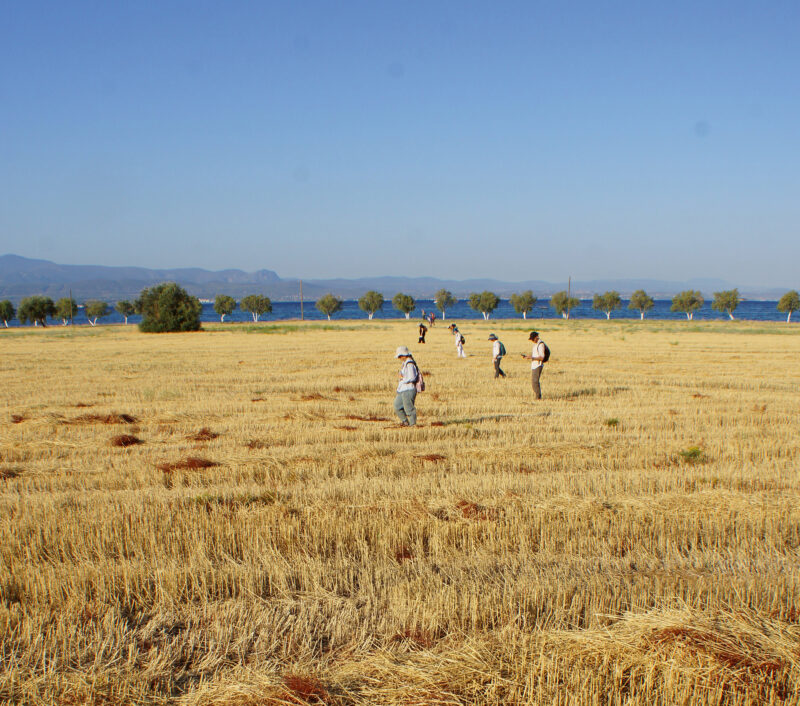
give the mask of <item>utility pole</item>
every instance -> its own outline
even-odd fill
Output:
[[[570,307],[571,291],[571,276],[569,276],[568,279],[568,290],[567,311],[567,319],[569,319],[571,305]]]
[[[73,325],[73,304],[71,287],[69,291],[70,307],[70,325]]]
[[[301,278],[299,282],[300,286],[300,299],[301,317],[301,321],[305,320],[304,319],[303,298],[302,284],[302,280]]]

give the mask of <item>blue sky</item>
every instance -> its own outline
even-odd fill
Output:
[[[276,270],[282,276],[428,275],[452,278],[488,276],[506,280],[647,277],[676,280],[714,276],[738,285],[797,286],[800,255],[800,80],[799,5],[795,2],[549,2],[23,2],[0,1],[0,250],[64,263]]]

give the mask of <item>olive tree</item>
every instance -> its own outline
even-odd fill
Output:
[[[326,316],[329,321],[331,319],[331,315],[337,312],[342,308],[343,301],[331,293],[324,295],[317,301],[315,305],[318,310]]]
[[[8,327],[8,322],[14,318],[16,314],[15,309],[12,304],[10,300],[4,300],[0,302],[0,319],[2,319],[4,324],[7,329]]]
[[[672,300],[671,311],[681,312],[686,314],[688,320],[693,320],[693,316],[695,312],[702,307],[705,301],[700,291],[696,290],[685,290],[674,296]]]
[[[550,300],[550,306],[554,308],[556,312],[566,319],[570,319],[570,311],[579,305],[580,301],[578,298],[569,296],[567,290],[563,290],[554,294],[553,294]]]
[[[633,292],[628,307],[630,309],[638,310],[640,313],[640,319],[643,320],[646,311],[650,310],[654,305],[654,301],[652,297],[648,296],[644,290],[640,289]]]
[[[251,313],[254,323],[258,321],[261,315],[272,312],[272,304],[270,299],[263,295],[254,294],[246,296],[241,300],[240,304],[241,310]]]
[[[396,309],[405,314],[405,318],[409,320],[411,312],[415,309],[416,304],[415,299],[410,295],[398,293],[392,298],[392,304]]]
[[[449,290],[441,289],[436,292],[434,299],[434,304],[441,310],[443,320],[446,320],[446,309],[451,307],[457,303],[457,300]]]
[[[800,296],[796,290],[791,290],[782,296],[777,305],[778,312],[787,313],[787,323],[790,323],[792,312],[796,310],[800,309]]]
[[[97,324],[97,319],[107,316],[110,312],[107,302],[98,300],[90,300],[85,303],[84,308],[89,323],[93,326]]]
[[[139,324],[140,330],[144,332],[167,332],[196,331],[200,329],[200,316],[203,306],[197,298],[189,294],[176,283],[167,282],[143,290],[134,304],[136,311],[142,315],[142,320]]]
[[[66,326],[78,312],[78,307],[76,302],[73,298],[65,297],[58,300],[55,304],[56,312],[56,316],[62,320],[62,325]]]
[[[221,294],[216,296],[213,307],[215,312],[220,316],[221,323],[223,323],[226,315],[230,315],[236,308],[236,302],[234,298],[228,295]]]
[[[127,300],[121,300],[116,303],[115,308],[118,313],[124,318],[124,322],[127,326],[129,316],[135,313],[135,307],[133,303]]]
[[[734,319],[733,313],[741,301],[739,295],[738,289],[734,289],[714,293],[714,299],[711,305],[713,309],[722,313],[727,313],[730,319]]]
[[[468,299],[469,305],[473,310],[481,312],[485,320],[488,320],[491,314],[497,307],[500,301],[496,294],[489,291],[485,291],[479,294],[477,293],[471,293]]]
[[[51,298],[37,295],[25,298],[21,302],[17,314],[20,322],[24,324],[30,321],[37,327],[40,323],[45,327],[47,317],[54,317],[56,313],[55,305]]]
[[[531,290],[527,290],[519,294],[512,294],[509,301],[518,314],[522,314],[524,319],[528,318],[526,313],[530,312],[537,302],[538,300],[536,296],[534,296]]]
[[[382,294],[374,290],[370,290],[363,295],[358,301],[359,308],[368,313],[368,317],[371,321],[374,315],[377,311],[381,310],[384,304],[384,298]]]
[[[618,292],[611,290],[601,295],[596,293],[593,298],[593,309],[603,311],[606,315],[607,319],[610,319],[611,312],[621,307],[621,299]]]

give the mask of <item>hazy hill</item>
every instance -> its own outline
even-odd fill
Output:
[[[217,294],[224,293],[238,298],[255,293],[265,294],[276,300],[299,300],[299,280],[280,278],[274,271],[265,269],[249,272],[236,269],[213,271],[197,268],[157,269],[84,265],[62,265],[48,261],[7,254],[0,257],[0,297],[17,301],[26,295],[41,294],[56,298],[71,294],[79,301],[96,298],[112,301],[136,298],[143,288],[167,281],[176,281],[191,293],[202,298],[212,298]],[[494,279],[446,280],[429,277],[365,277],[356,279],[303,280],[304,299],[312,300],[327,292],[350,299],[359,297],[370,288],[379,291],[389,298],[401,290],[418,298],[430,298],[440,288],[450,289],[456,297],[463,298],[471,292],[488,289],[505,298],[512,293],[530,289],[541,298],[567,287],[567,282],[549,282],[538,280],[507,282]],[[667,298],[686,288],[700,289],[708,298],[716,291],[737,286],[722,280],[702,279],[681,282],[639,279],[610,280],[574,281],[571,289],[576,296],[591,297],[593,293],[616,289],[625,297],[640,287],[656,298]],[[785,289],[739,288],[744,297],[777,299]]]

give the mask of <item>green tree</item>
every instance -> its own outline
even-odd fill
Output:
[[[142,315],[142,320],[139,324],[140,330],[144,332],[167,332],[196,331],[200,329],[200,316],[203,306],[197,298],[189,294],[181,287],[175,283],[167,282],[143,290],[134,304],[136,311]]]
[[[686,314],[688,320],[693,320],[693,316],[695,312],[702,307],[705,301],[700,291],[696,290],[685,290],[674,296],[672,300],[671,311],[681,312]]]
[[[473,310],[481,312],[485,320],[489,318],[492,313],[499,303],[499,298],[494,293],[487,291],[480,293],[471,293],[468,298],[469,305]]]
[[[446,320],[446,309],[451,307],[457,303],[457,300],[449,290],[441,289],[436,292],[434,299],[434,304],[441,310],[443,320]]]
[[[50,297],[38,296],[25,297],[21,302],[17,314],[20,322],[24,324],[30,321],[37,327],[40,323],[45,327],[47,317],[54,317],[56,313],[55,305]]]
[[[595,294],[593,298],[593,309],[603,311],[606,315],[607,319],[610,319],[611,312],[621,307],[621,299],[619,293],[611,289],[602,295]]]
[[[382,309],[384,302],[384,298],[382,294],[374,290],[370,290],[363,295],[358,301],[359,307],[368,314],[369,319],[371,320],[376,312]]]
[[[648,296],[644,290],[640,289],[633,292],[628,307],[630,309],[638,310],[640,313],[640,319],[643,320],[646,312],[654,306],[654,300],[649,296]]]
[[[537,302],[538,300],[536,296],[534,296],[531,290],[527,290],[519,294],[512,294],[509,301],[517,313],[522,314],[524,319],[528,318],[526,313],[530,312]]]
[[[136,313],[134,304],[127,300],[121,300],[116,303],[115,308],[118,313],[124,318],[124,323],[127,324],[128,322],[128,317],[135,313]]]
[[[73,298],[65,297],[58,300],[55,304],[56,312],[56,316],[62,320],[62,325],[66,326],[78,312],[78,307],[76,302]]]
[[[342,306],[343,301],[331,293],[322,296],[315,304],[316,308],[330,320],[332,315],[340,310]]]
[[[566,290],[561,291],[553,294],[550,300],[550,306],[554,308],[556,312],[566,319],[570,319],[570,310],[580,305],[580,300],[577,298],[569,296]]]
[[[734,319],[733,313],[740,303],[740,299],[738,289],[734,289],[714,293],[714,299],[711,305],[713,309],[722,313],[727,313],[730,319]]]
[[[221,323],[224,323],[224,317],[231,314],[236,309],[236,302],[234,298],[228,295],[221,294],[216,296],[213,307],[215,312],[220,316]]]
[[[16,312],[12,304],[9,300],[0,301],[0,319],[2,319],[6,328],[8,328],[8,322],[12,320],[15,316]]]
[[[392,299],[392,303],[395,308],[405,314],[406,319],[409,319],[411,313],[414,309],[416,305],[415,299],[412,296],[401,293],[397,293]]]
[[[244,311],[251,313],[254,322],[258,321],[261,315],[272,312],[272,306],[271,301],[267,296],[253,294],[255,295],[249,295],[243,298],[240,303],[240,308]]]
[[[96,326],[97,319],[107,316],[110,312],[107,302],[98,300],[90,300],[85,303],[84,308],[87,318],[92,326]]]
[[[787,313],[787,323],[790,323],[792,312],[796,310],[800,309],[800,296],[796,290],[791,290],[782,296],[777,305],[778,312]]]

